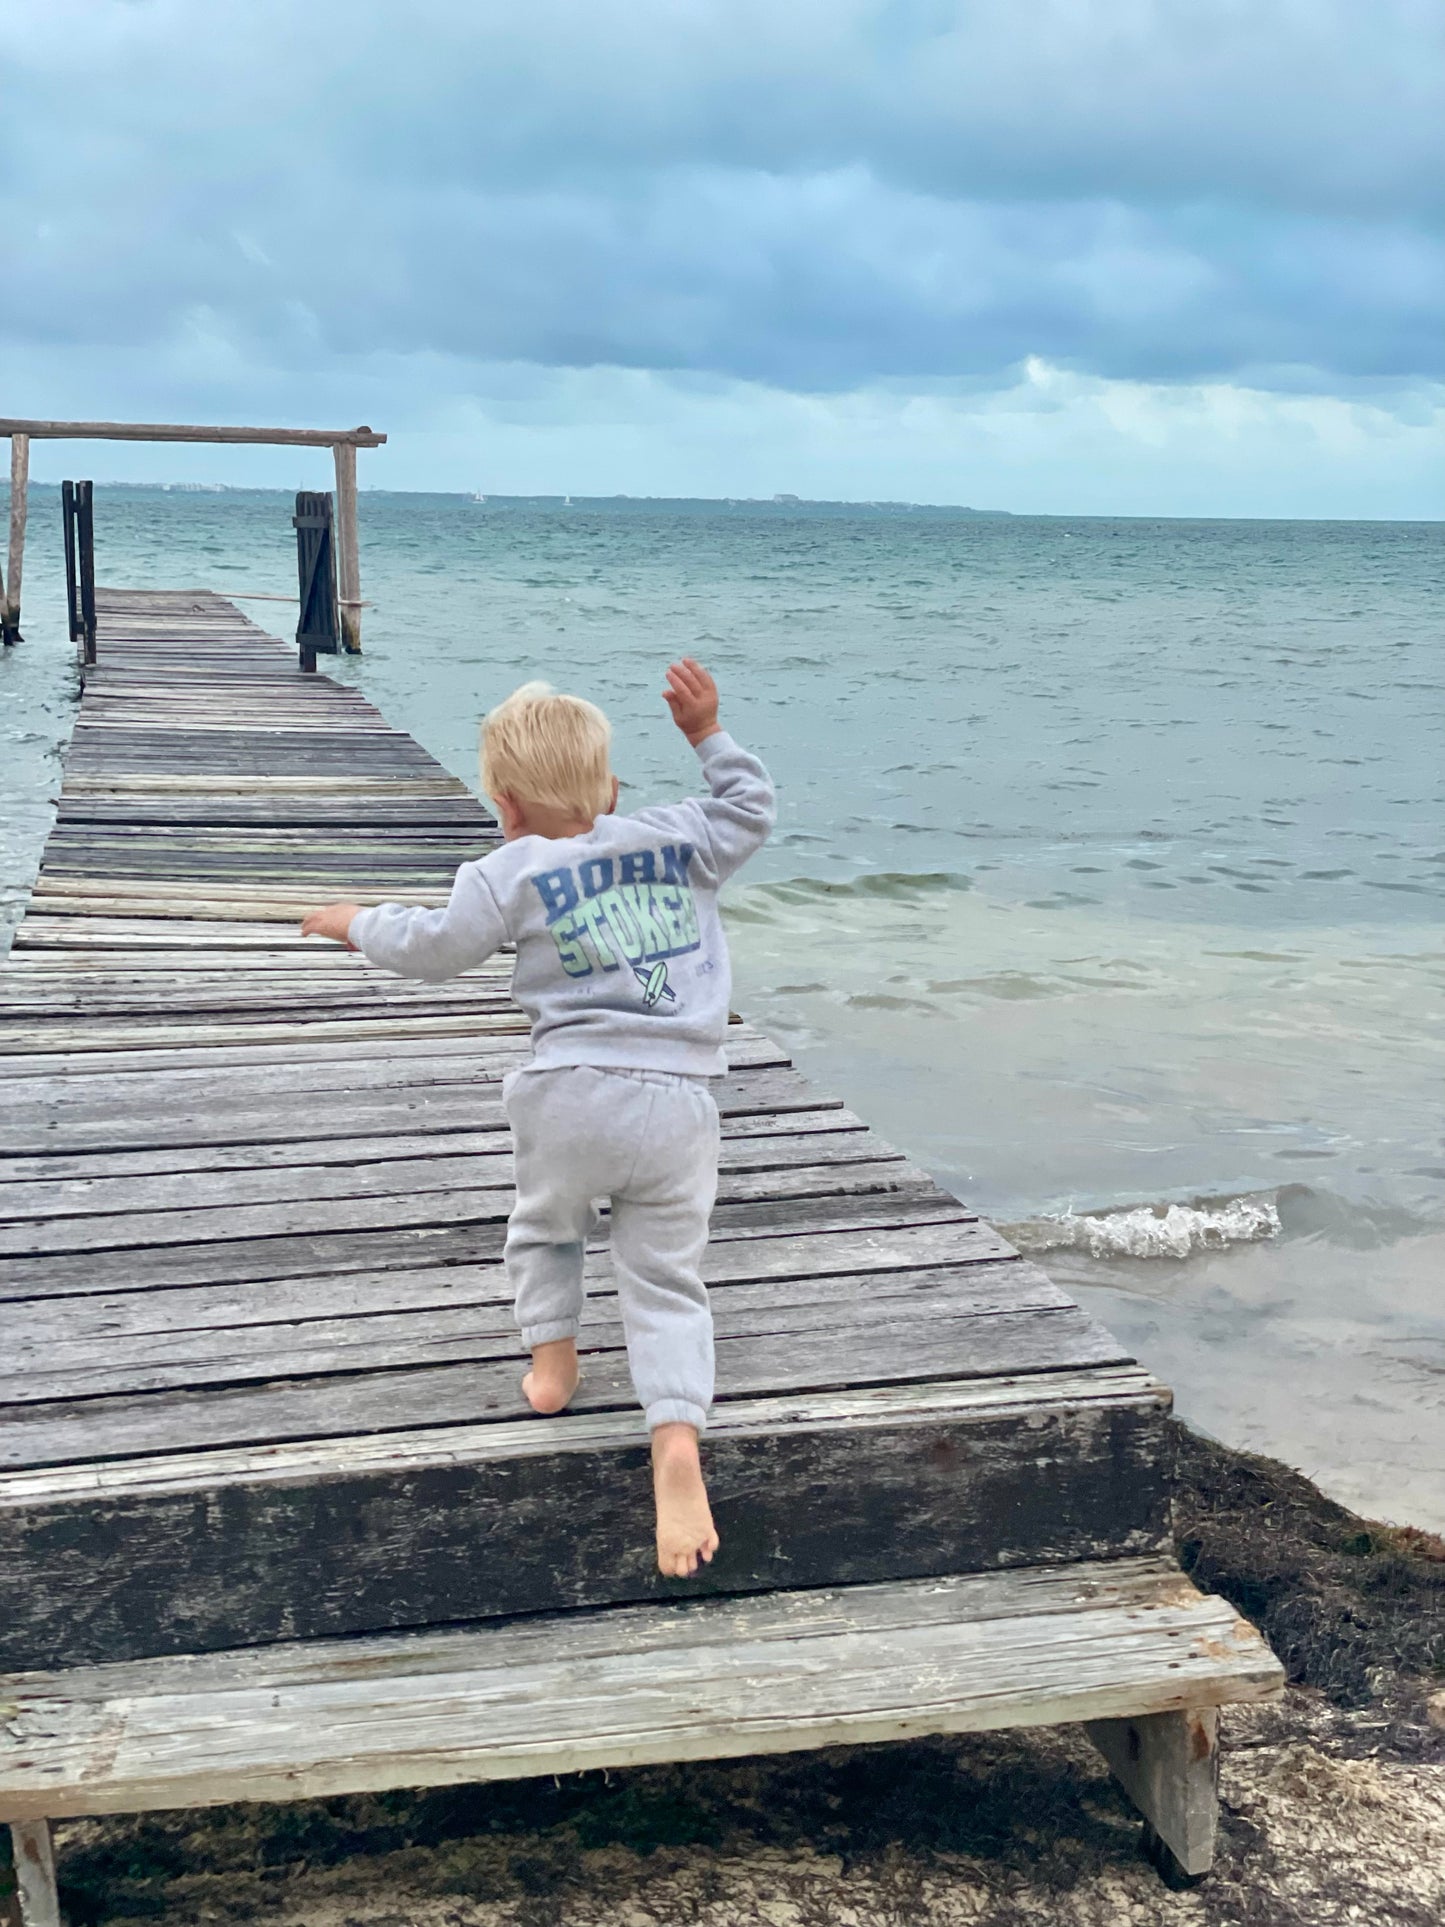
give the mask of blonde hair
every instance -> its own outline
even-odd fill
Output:
[[[480,734],[481,785],[490,797],[504,794],[521,801],[576,813],[590,820],[612,808],[612,780],[609,757],[611,726],[603,712],[585,699],[556,692],[546,682],[534,681],[521,686],[485,717]]]

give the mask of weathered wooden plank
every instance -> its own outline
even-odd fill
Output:
[[[287,799],[284,779],[275,795],[266,799],[212,800],[198,797],[185,802],[81,799],[58,806],[60,827],[77,831],[83,828],[133,826],[134,835],[123,840],[130,843],[142,840],[145,830],[255,827],[268,833],[288,828],[310,831],[307,841],[314,845],[319,831],[329,826],[336,832],[347,830],[356,813],[353,806],[321,804],[305,798]],[[369,829],[432,833],[451,830],[470,837],[474,854],[482,854],[498,840],[488,824],[459,804],[399,798],[373,804],[368,811]],[[340,772],[350,767],[350,761],[317,751],[295,757],[298,768],[320,765]],[[243,773],[260,774],[266,765],[258,758]],[[215,759],[197,756],[193,766],[202,770]],[[127,767],[135,768],[139,759],[131,757]],[[174,767],[174,759],[167,758],[164,767]],[[277,773],[283,778],[289,773],[283,768]]]
[[[355,826],[342,847],[336,847],[325,826],[310,824],[239,825],[221,820],[174,826],[140,824],[123,815],[100,823],[58,821],[47,844],[46,870],[59,854],[125,857],[153,860],[171,853],[214,852],[231,856],[259,858],[285,851],[297,862],[343,863],[353,856],[434,850],[446,853],[496,842],[493,830],[466,821],[452,824],[388,824],[377,821],[369,809],[364,823]]]
[[[95,887],[86,894],[38,887],[32,894],[33,913],[43,917],[74,916],[88,919],[130,916],[204,918],[219,921],[273,922],[284,926],[299,921],[298,910],[311,902],[311,895],[247,892],[240,898],[210,890],[179,893],[161,891],[121,894]],[[397,901],[429,908],[446,904],[446,891],[367,892],[369,902]]]
[[[204,882],[173,881],[166,884],[143,878],[111,878],[106,881],[104,895],[114,901],[142,899],[149,903],[157,899],[184,904],[208,897],[214,887]],[[312,900],[311,892],[298,885],[276,882],[259,891],[256,886],[233,886],[227,896],[228,905],[255,900],[282,901],[291,906],[308,905]],[[44,904],[51,900],[81,901],[96,894],[95,886],[79,879],[57,879],[42,875],[32,891],[31,904]],[[397,901],[430,905],[447,901],[442,891],[371,891],[357,895],[356,902]],[[191,914],[183,909],[174,914]]]
[[[75,1102],[82,1105],[103,1094],[107,1099],[131,1093],[130,1101],[141,1106],[145,1089],[199,1087],[198,1078],[221,1064],[230,1074],[216,1082],[219,1092],[282,1089],[277,1076],[290,1068],[327,1063],[346,1068],[359,1081],[370,1064],[415,1068],[417,1080],[465,1081],[476,1075],[486,1076],[489,1063],[514,1063],[519,1048],[510,1038],[449,1036],[411,1038],[401,1033],[367,1045],[320,1038],[299,1046],[248,1045],[213,1058],[211,1049],[192,1046],[97,1053],[77,1061],[64,1052],[37,1052],[18,1056],[5,1065],[6,1078],[42,1079],[23,1088],[22,1101],[31,1105],[63,1100],[73,1092]],[[835,1108],[837,1100],[822,1095],[794,1072],[786,1050],[749,1026],[735,1021],[727,1031],[724,1047],[732,1079],[748,1075],[748,1088],[767,1099],[777,1096],[786,1102],[803,1089],[813,1088],[818,1108]],[[747,1094],[741,1081],[733,1091],[723,1080],[714,1086],[730,1104]]]
[[[339,1318],[309,1317],[301,1306],[291,1322],[159,1332],[123,1338],[113,1333],[81,1338],[54,1316],[23,1333],[0,1368],[0,1407],[213,1385],[294,1380],[331,1375],[505,1359],[525,1361],[508,1294],[505,1300],[418,1312],[361,1314],[351,1307]],[[1069,1308],[1069,1301],[1035,1267],[1006,1264],[902,1274],[892,1290],[842,1290],[834,1280],[726,1287],[714,1295],[714,1327],[718,1338],[768,1336],[782,1345],[816,1332],[852,1331],[864,1348],[874,1327],[891,1334],[907,1319],[932,1321]],[[586,1305],[581,1342],[588,1359],[624,1348],[625,1340],[615,1294],[597,1295]]]
[[[0,1776],[0,1810],[25,1818],[338,1793],[750,1753],[1086,1718],[1274,1697],[1282,1685],[1279,1664],[1223,1599],[1180,1592],[1177,1575],[1131,1562],[1128,1585],[1111,1592],[1096,1566],[1039,1576],[1027,1595],[1006,1575],[737,1601],[701,1601],[489,1629],[233,1655],[184,1669],[162,1661],[20,1680]]]
[[[326,954],[320,952],[190,952],[144,951],[132,959],[101,951],[34,950],[10,957],[0,987],[9,1005],[13,992],[32,1004],[49,988],[59,997],[133,990],[152,996],[171,983],[182,991],[212,984],[244,991],[252,987],[264,992],[281,986],[302,994],[312,987],[324,991],[363,983],[407,985],[413,980],[391,979],[356,969],[356,960],[342,949]],[[505,987],[510,980],[512,956],[509,951],[444,982]]]
[[[144,1051],[89,1052],[79,1061],[66,1053],[42,1052],[16,1055],[6,1060],[4,1076],[11,1085],[21,1078],[54,1080],[59,1089],[72,1077],[77,1081],[114,1075],[147,1080],[167,1072],[184,1071],[202,1073],[223,1088],[231,1088],[231,1076],[216,1081],[214,1072],[255,1070],[259,1077],[304,1066],[352,1066],[358,1077],[367,1065],[408,1063],[449,1056],[471,1056],[480,1061],[514,1053],[518,1048],[510,1038],[472,1039],[444,1036],[360,1042],[321,1038],[280,1047],[250,1040],[240,1046],[148,1048]],[[34,1085],[24,1093],[24,1102],[33,1102]],[[98,1090],[100,1085],[85,1083],[85,1089]]]
[[[156,1023],[148,1027],[135,1018],[112,1027],[0,1022],[0,1056],[12,1051],[29,1054],[41,1049],[143,1048],[153,1040],[163,1048],[179,1043],[200,1044],[210,1040],[222,1045],[245,1041],[248,1031],[255,1031],[261,1040],[273,1043],[304,1039],[311,1032],[356,1039],[394,1034],[526,1034],[530,1026],[520,1013],[464,1011],[456,1015],[418,1014],[335,1019],[319,1016],[313,1022],[279,1023],[258,1014],[248,1025],[235,1016],[230,1022]]]
[[[636,1441],[640,1421],[630,1414],[570,1411],[557,1420],[484,1421],[320,1438],[0,1471],[0,1508],[19,1514],[37,1502],[68,1501],[95,1494],[136,1497],[167,1493],[201,1494],[232,1481],[276,1484],[346,1473],[406,1470],[409,1475],[424,1474],[469,1458],[526,1456],[540,1443],[584,1451],[616,1436]],[[1095,1412],[1138,1407],[1168,1413],[1172,1395],[1151,1374],[1132,1363],[959,1381],[919,1381],[736,1399],[719,1408],[710,1421],[708,1437],[770,1434],[798,1422],[854,1430],[909,1425],[964,1411],[1031,1423],[1038,1412],[1083,1409]]]
[[[194,1169],[148,1176],[134,1172],[74,1179],[6,1182],[5,1161],[0,1161],[0,1226],[30,1219],[218,1208],[507,1187],[514,1181],[511,1145],[504,1133],[476,1134],[460,1149],[448,1143],[401,1156],[385,1155],[358,1162],[353,1143],[324,1163],[308,1162],[301,1146],[295,1160],[211,1171],[203,1175]],[[719,1170],[726,1176],[747,1175],[756,1179],[775,1173],[818,1175],[825,1166],[839,1171],[855,1166],[903,1168],[904,1159],[871,1133],[861,1131],[802,1133],[789,1137],[725,1139],[720,1147]]]
[[[356,447],[374,447],[385,443],[387,437],[364,427],[342,430],[122,423],[111,421],[71,421],[7,418],[0,420],[0,437],[20,433],[36,439],[98,439],[161,442],[195,442],[330,447],[343,443]],[[151,592],[155,606],[170,612],[207,592]],[[116,597],[119,592],[97,590],[97,596]],[[138,592],[126,591],[124,608]]]
[[[233,1102],[219,1082],[203,1111],[177,1115],[173,1104],[151,1105],[140,1087],[132,1097],[118,1095],[113,1114],[45,1119],[43,1139],[37,1139],[34,1116],[18,1118],[9,1108],[0,1119],[0,1152],[32,1156],[40,1146],[56,1152],[275,1141],[378,1134],[394,1124],[405,1130],[501,1128],[504,1122],[499,1085],[461,1081],[362,1091],[343,1104],[338,1100],[324,1106],[303,1104],[298,1093],[281,1095],[267,1105],[259,1095],[241,1092]],[[782,1068],[747,1071],[718,1080],[714,1092],[724,1118],[814,1109],[827,1100],[799,1073]],[[436,1026],[474,1022],[464,1018],[417,1020]]]
[[[484,1629],[233,1655],[183,1669],[160,1661],[21,1680],[0,1789],[3,1811],[38,1814],[48,1792],[62,1815],[321,1794],[771,1751],[1111,1715],[1124,1705],[1170,1708],[1272,1698],[1281,1685],[1279,1665],[1222,1599],[1178,1592],[1177,1577],[1130,1561],[1131,1587],[1090,1589],[1097,1566],[1040,1576],[1030,1597],[1008,1575],[746,1601],[712,1601],[547,1620],[534,1627]]]
[[[229,793],[272,794],[276,779],[267,776],[247,777],[230,775],[153,773],[142,776],[120,772],[86,777],[66,772],[61,795],[80,794],[147,795]],[[345,795],[355,797],[413,795],[421,796],[444,795],[480,802],[459,779],[446,773],[406,779],[384,779],[364,773],[346,777],[299,775],[290,778],[284,787],[308,795]],[[174,699],[171,684],[157,685],[156,694],[169,702]],[[87,686],[90,693],[97,688],[96,678],[90,677]]]
[[[504,1216],[500,1214],[461,1224],[237,1240],[201,1245],[14,1257],[0,1260],[0,1302],[171,1285],[240,1284],[280,1278],[482,1262],[499,1259],[504,1241]],[[889,1269],[1013,1255],[1008,1243],[949,1199],[884,1195],[764,1204],[719,1205],[714,1213],[712,1242],[704,1262],[705,1277],[721,1266],[745,1265],[753,1276],[787,1277],[828,1268],[842,1273],[869,1266]],[[725,1249],[737,1241],[751,1247],[740,1257]]]
[[[39,947],[124,949],[145,944],[161,944],[170,949],[242,948],[257,947],[274,950],[306,947],[298,928],[290,935],[264,922],[169,918],[149,918],[113,916],[93,918],[40,916],[25,919],[15,939],[19,949]]]
[[[732,1644],[779,1640],[793,1643],[846,1630],[883,1636],[915,1626],[1026,1619],[1042,1621],[1079,1613],[1191,1609],[1200,1603],[1199,1591],[1171,1560],[1142,1556],[1067,1566],[1043,1564],[951,1577],[929,1586],[908,1582],[790,1592],[786,1597],[750,1594],[714,1599],[705,1607],[681,1600],[663,1613],[626,1609],[606,1616],[549,1613],[482,1626],[436,1627],[401,1637],[388,1633],[190,1655],[177,1665],[133,1661],[36,1672],[24,1681],[27,1707],[59,1697],[69,1706],[96,1706],[121,1694],[145,1699],[157,1692],[205,1695],[263,1686],[274,1692],[378,1672],[394,1671],[412,1679],[466,1673],[480,1648],[509,1669],[564,1657],[575,1664],[596,1656],[687,1651],[699,1644],[699,1625]]]
[[[505,1155],[507,1148],[497,1131],[462,1129],[434,1134],[397,1132],[362,1138],[304,1140],[292,1148],[284,1141],[252,1145],[179,1146],[148,1150],[26,1156],[0,1154],[0,1218],[10,1214],[8,1201],[25,1193],[41,1201],[57,1186],[126,1177],[163,1179],[191,1172],[242,1173],[255,1171],[261,1184],[267,1172],[286,1171],[300,1160],[309,1170],[381,1162],[408,1162]],[[866,1128],[853,1113],[838,1109],[725,1119],[723,1127],[723,1158],[736,1157],[742,1169],[755,1154],[761,1168],[775,1143],[781,1163],[792,1162],[790,1140],[809,1136],[820,1148],[819,1161],[848,1161],[850,1141]],[[824,1148],[837,1139],[836,1150]]]
[[[526,1413],[516,1359],[402,1369],[371,1369],[362,1374],[245,1387],[124,1394],[0,1410],[0,1465],[17,1468],[242,1443],[333,1436]],[[904,1315],[894,1321],[813,1331],[804,1343],[791,1348],[768,1335],[721,1334],[717,1344],[718,1399],[829,1389],[852,1383],[894,1384],[921,1377],[919,1328]],[[942,1378],[1012,1376],[1022,1372],[1130,1362],[1126,1350],[1077,1308],[940,1317],[928,1329],[926,1375]],[[623,1355],[592,1353],[571,1409],[578,1411],[630,1409],[634,1396]],[[866,1343],[868,1362],[860,1367],[860,1345]]]
[[[197,973],[190,976],[171,975],[129,987],[104,982],[91,989],[67,982],[59,986],[10,984],[0,987],[0,1017],[28,1026],[56,1025],[70,1030],[82,1021],[89,1029],[102,1029],[104,1020],[118,1019],[122,1027],[151,1026],[173,1013],[176,1023],[244,1021],[256,1016],[272,1023],[297,1009],[334,1022],[351,1010],[370,1019],[393,1010],[403,1017],[434,1007],[444,1015],[456,1007],[516,1013],[505,981],[466,977],[431,986],[403,980],[344,980],[280,975],[251,980],[216,978]]]
[[[0,1546],[17,1611],[0,1629],[0,1663],[18,1667],[167,1652],[202,1652],[248,1640],[302,1638],[695,1593],[735,1593],[977,1571],[1058,1560],[1160,1553],[1168,1547],[1168,1433],[1159,1389],[1135,1377],[1120,1388],[1060,1374],[1042,1382],[899,1388],[871,1393],[720,1404],[706,1446],[709,1483],[724,1550],[693,1582],[662,1582],[648,1543],[646,1438],[630,1412],[428,1431],[426,1453],[400,1436],[389,1459],[384,1438],[350,1441],[331,1455],[314,1442],[300,1455],[209,1455],[26,1477],[18,1504],[0,1497]],[[60,1621],[47,1601],[66,1599]]]
[[[4,1067],[7,1080],[30,1078],[18,1101],[33,1107],[97,1099],[109,1108],[127,1092],[165,1089],[177,1097],[214,1086],[217,1066],[229,1071],[221,1083],[225,1090],[277,1092],[288,1090],[366,1088],[369,1074],[375,1070],[378,1083],[456,1081],[489,1077],[493,1066],[509,1067],[530,1050],[505,1037],[454,1037],[410,1038],[401,1036],[375,1044],[318,1041],[282,1050],[265,1045],[216,1051],[194,1048],[89,1054],[78,1061],[64,1053],[36,1053],[15,1057]],[[731,1073],[791,1067],[785,1050],[748,1025],[733,1022],[726,1035],[725,1049]],[[832,1107],[834,1101],[819,1097],[819,1107]]]
[[[276,1013],[301,1010],[316,1021],[340,1022],[350,1013],[370,1021],[394,1013],[400,1018],[474,1010],[480,1015],[517,1014],[505,984],[463,978],[432,986],[404,981],[359,980],[353,985],[313,981],[303,989],[284,980],[274,987],[195,978],[188,982],[173,979],[127,991],[100,987],[88,995],[82,990],[15,988],[12,994],[0,995],[0,1021],[8,1028],[43,1029],[48,1026],[67,1033],[83,1024],[87,1031],[106,1034],[113,1018],[119,1030],[149,1029],[170,1019],[170,1028],[201,1022],[210,1025],[284,1021]]]
[[[44,1217],[0,1223],[0,1257],[192,1245],[220,1241],[484,1221],[506,1217],[513,1205],[511,1170],[473,1168],[468,1179],[448,1189],[394,1178],[390,1187],[368,1195],[354,1187],[343,1197],[304,1195],[273,1203],[208,1205],[200,1195],[164,1209]],[[718,1204],[725,1206],[753,1200],[770,1204],[799,1200],[894,1195],[916,1198],[932,1188],[926,1175],[899,1158],[852,1164],[827,1163],[724,1173],[719,1183]],[[202,1189],[194,1178],[190,1187],[193,1195]]]
[[[385,1136],[251,1145],[181,1146],[158,1150],[27,1157],[0,1155],[0,1216],[15,1184],[34,1185],[41,1196],[60,1183],[127,1176],[141,1178],[195,1172],[258,1172],[288,1170],[300,1158],[310,1170],[372,1162],[413,1161],[507,1154],[497,1132],[464,1130],[430,1136],[399,1134]],[[722,1159],[737,1158],[740,1169],[754,1156],[761,1162],[776,1153],[783,1162],[790,1162],[790,1140],[795,1136],[809,1137],[820,1146],[838,1139],[837,1157],[847,1160],[849,1143],[866,1130],[854,1113],[839,1108],[724,1119]]]
[[[244,984],[198,978],[187,982],[174,978],[128,991],[99,987],[89,996],[83,990],[16,987],[13,994],[0,996],[0,1018],[7,1026],[39,1029],[48,1025],[69,1033],[79,1025],[104,1034],[113,1018],[121,1032],[163,1024],[170,1015],[172,1027],[203,1023],[279,1022],[278,1012],[294,1012],[299,1004],[306,1016],[330,1022],[342,1021],[349,1012],[369,1020],[395,1012],[400,1019],[423,1014],[452,1014],[455,1010],[474,1009],[480,1014],[517,1014],[505,984],[462,978],[431,986],[415,982],[358,979],[354,984],[313,981],[303,989],[289,982]]]
[[[60,1357],[55,1348],[133,1338],[172,1342],[178,1354],[210,1333],[243,1331],[252,1326],[301,1324],[436,1313],[467,1318],[512,1306],[513,1293],[500,1263],[263,1282],[239,1287],[180,1287],[29,1301],[14,1339],[14,1367],[23,1370],[22,1360]],[[708,1280],[715,1305],[791,1306],[893,1299],[923,1304],[949,1293],[973,1305],[1020,1309],[1069,1303],[1036,1267],[1018,1258],[961,1260],[952,1265],[851,1273],[804,1271],[795,1278],[754,1281],[740,1256]],[[589,1277],[588,1316],[606,1317],[616,1288],[609,1267],[599,1259]]]

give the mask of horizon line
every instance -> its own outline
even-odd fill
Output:
[[[615,491],[604,494],[571,493],[561,490],[522,492],[384,487],[372,485],[360,487],[357,494],[431,497],[475,503],[479,507],[508,504],[551,504],[575,507],[601,507],[621,503],[648,505],[688,504],[713,507],[779,510],[817,508],[953,514],[980,519],[1161,522],[1227,522],[1411,525],[1433,526],[1445,521],[1445,515],[1313,515],[1041,510],[1036,511],[977,507],[969,504],[858,497],[816,498],[785,493],[768,496],[718,495],[638,495]],[[94,482],[95,489],[214,495],[231,494],[291,495],[296,491],[290,485],[192,481],[142,481],[112,478]],[[31,488],[59,489],[62,483],[31,476]],[[8,488],[0,484],[0,499],[8,498]]]

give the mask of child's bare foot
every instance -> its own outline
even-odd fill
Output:
[[[579,1369],[575,1340],[569,1338],[539,1344],[532,1351],[532,1368],[522,1379],[522,1389],[532,1408],[540,1414],[549,1415],[563,1411],[575,1394],[579,1380]]]
[[[700,1464],[698,1433],[689,1423],[671,1422],[659,1425],[652,1433],[652,1457],[657,1524],[656,1529],[658,1565],[663,1576],[680,1578],[695,1575],[700,1562],[710,1562],[720,1542],[712,1518]]]

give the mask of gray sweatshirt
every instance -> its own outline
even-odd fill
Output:
[[[444,910],[386,904],[359,911],[349,924],[350,941],[374,963],[406,976],[437,982],[478,966],[507,941],[516,945],[512,994],[531,1020],[534,1060],[539,1065],[583,1064],[710,1076],[726,1070],[723,1044],[730,1008],[730,962],[716,902],[719,886],[765,843],[776,819],[773,785],[762,763],[721,731],[703,740],[697,752],[712,795],[625,815],[599,815],[589,833],[567,839],[519,838],[460,868]]]

